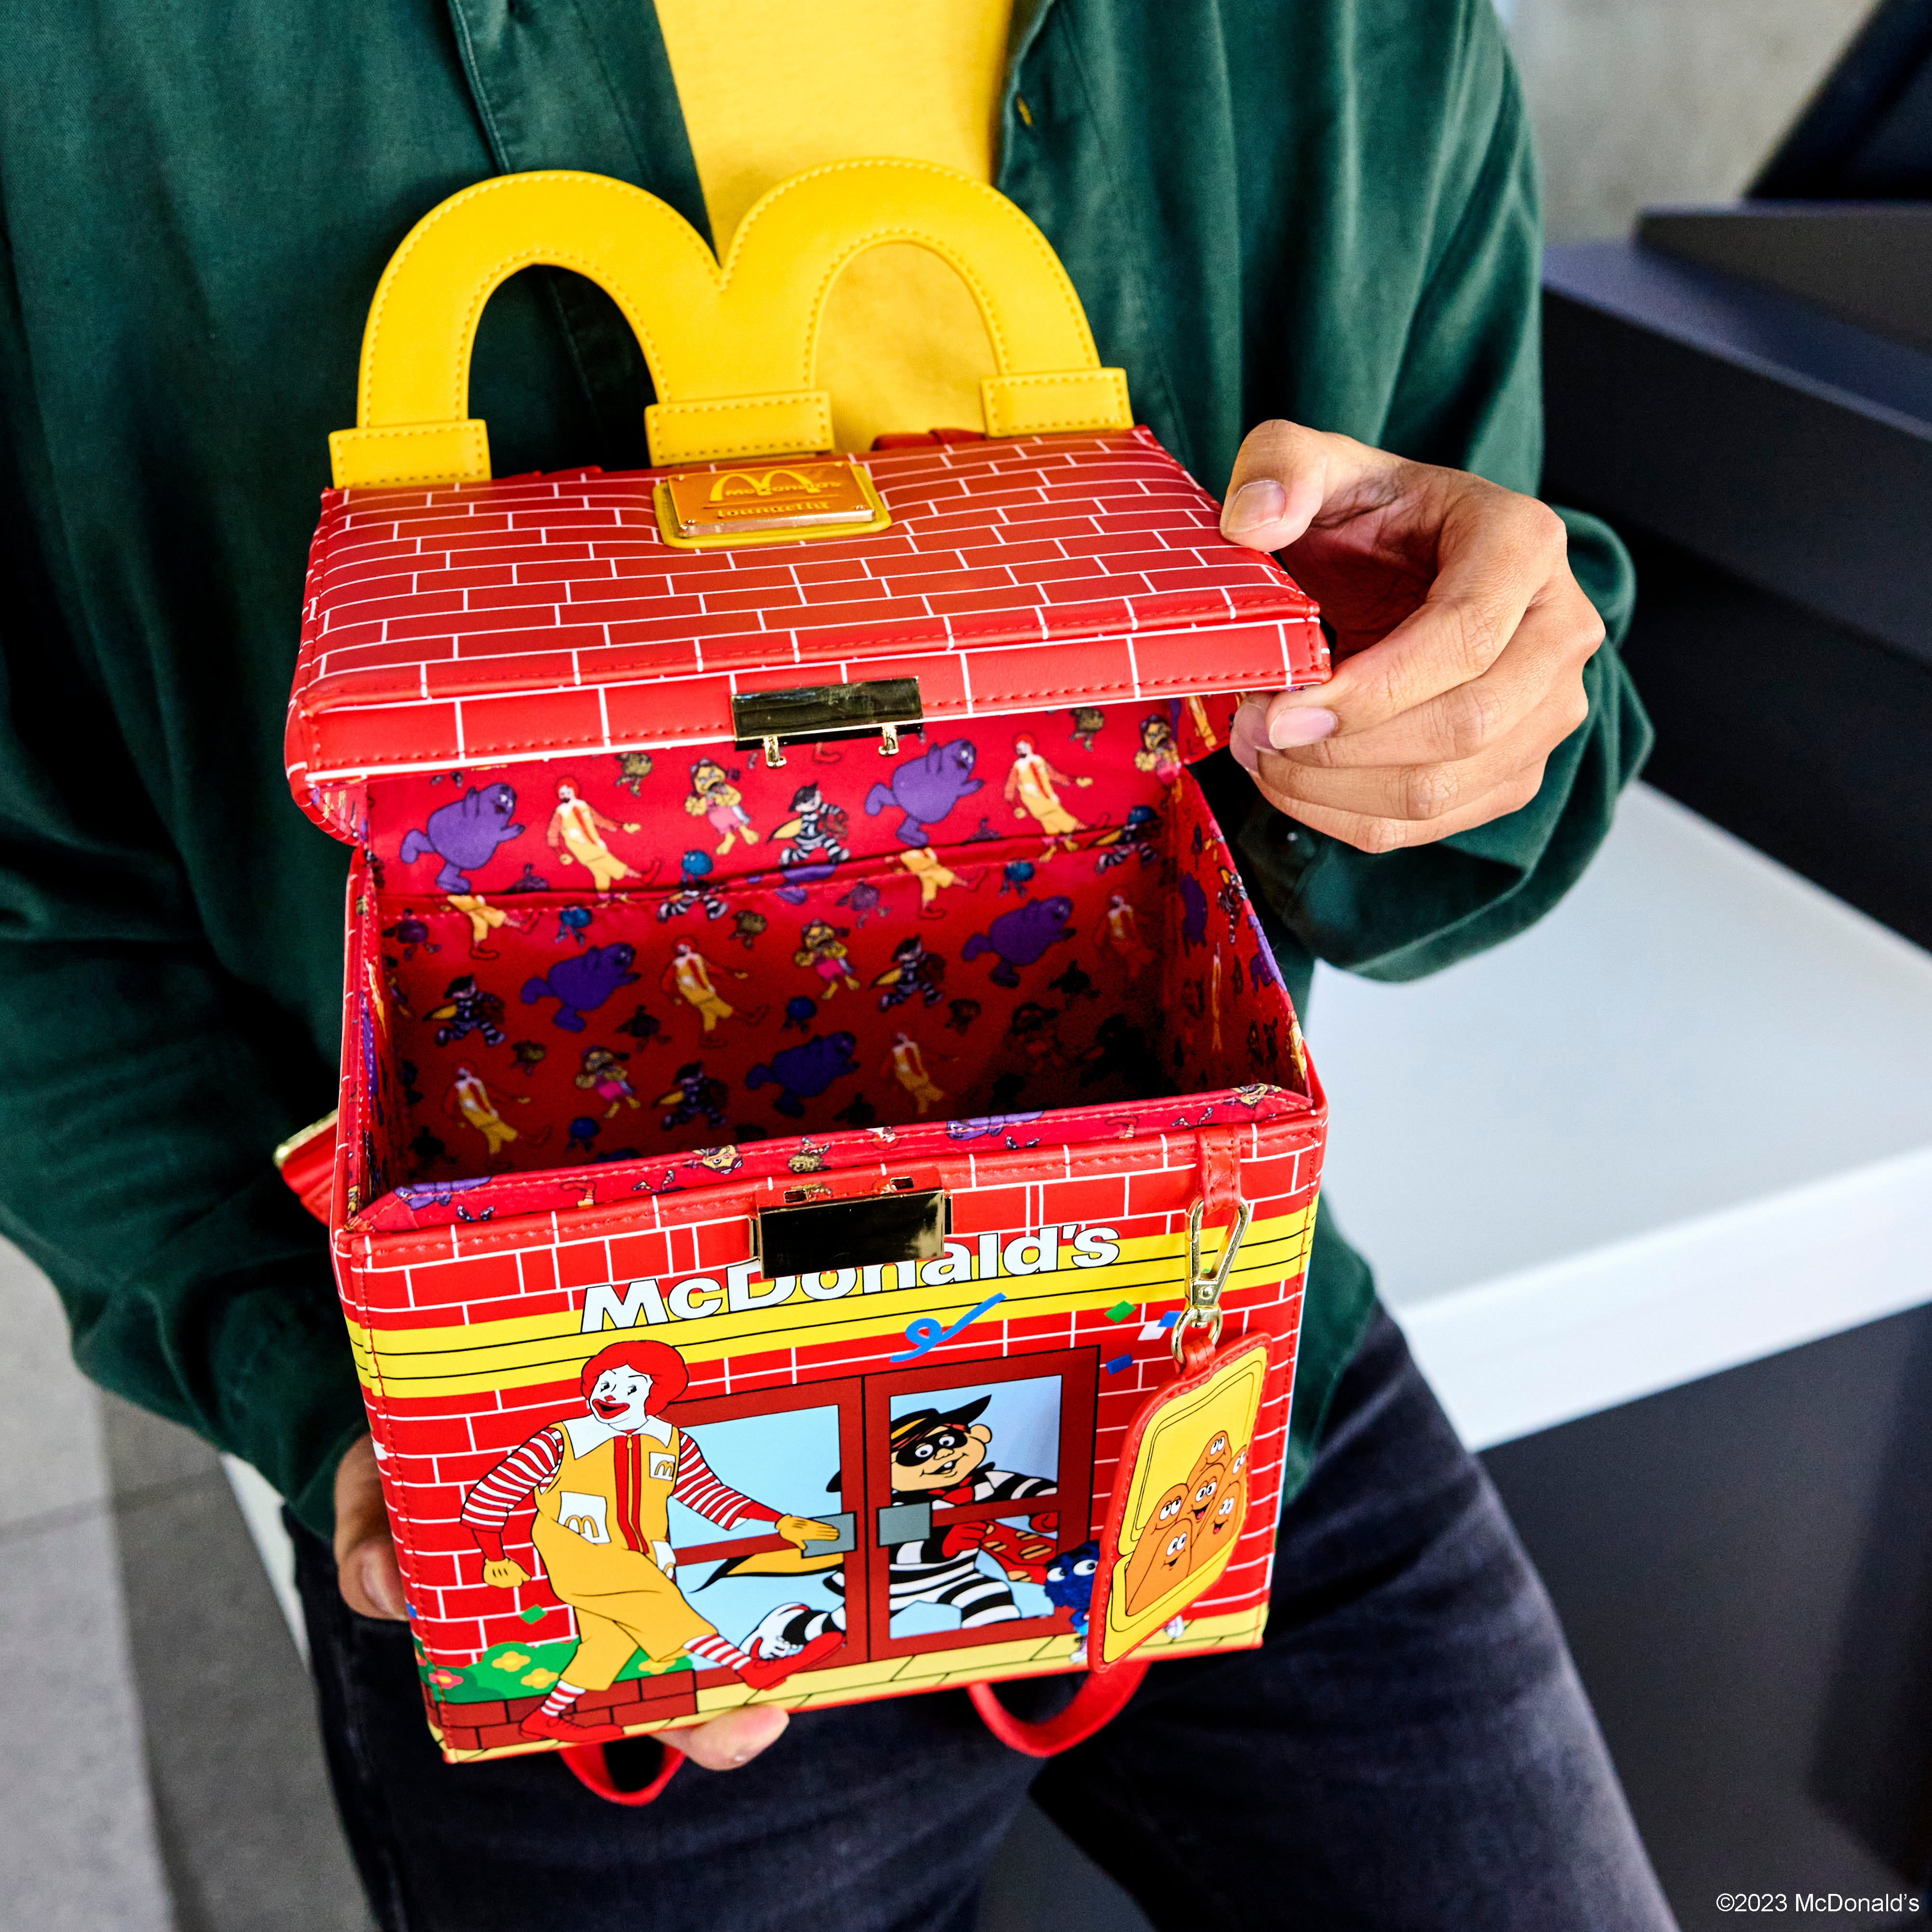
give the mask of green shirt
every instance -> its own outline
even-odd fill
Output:
[[[365,310],[383,263],[414,220],[445,196],[494,171],[576,167],[638,183],[706,229],[703,205],[655,18],[643,0],[403,0],[335,8],[83,0],[17,18],[0,81],[0,1224],[53,1278],[88,1375],[250,1460],[326,1532],[334,1462],[364,1424],[321,1232],[279,1183],[269,1150],[334,1100],[344,851],[296,810],[279,763],[304,562],[332,430],[353,421],[355,366]],[[1280,415],[1532,490],[1539,472],[1538,227],[1525,114],[1488,0],[1047,0],[1016,20],[997,184],[1038,220],[1072,274],[1106,363],[1124,366],[1141,415],[1190,469],[1219,489],[1247,426]],[[1299,1006],[1317,957],[1387,979],[1420,975],[1512,934],[1547,910],[1581,872],[1646,746],[1647,729],[1611,647],[1589,667],[1590,719],[1551,759],[1539,798],[1510,818],[1424,850],[1369,858],[1276,817],[1231,765],[1209,775]],[[490,307],[476,356],[472,413],[488,419],[497,470],[643,465],[646,372],[614,308],[588,284],[543,270],[517,278]],[[1370,1276],[1323,1221],[1310,1276],[1289,1475],[1304,1474],[1322,1411],[1372,1305]],[[1628,560],[1600,525],[1572,517],[1572,566],[1618,634],[1632,596]]]

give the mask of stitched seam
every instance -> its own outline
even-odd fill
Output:
[[[656,1217],[639,1215],[637,1204],[605,1203],[592,1210],[535,1210],[494,1225],[487,1233],[477,1226],[464,1227],[463,1257],[556,1246],[556,1238],[549,1233],[553,1217],[586,1240],[601,1238],[610,1232],[633,1232],[661,1225]],[[653,1202],[676,1202],[681,1214],[670,1225],[680,1226],[735,1210],[734,1204],[769,1196],[790,1181],[789,1176],[774,1175],[716,1188],[683,1190],[641,1198]],[[371,1230],[358,1238],[368,1244],[370,1258],[364,1273],[397,1261],[451,1258],[452,1225],[430,1231]],[[1269,1158],[1306,1146],[1319,1131],[1323,1115],[1305,1094],[1282,1088],[1286,1100],[1296,1103],[1284,1113],[1255,1124],[1261,1143],[1256,1159]],[[1121,1157],[1111,1143],[1068,1144],[1057,1149],[1072,1168],[1097,1168],[1122,1173]],[[978,1170],[992,1180],[950,1190],[962,1195],[1002,1184],[1005,1174],[1027,1168],[1023,1156],[976,1156]],[[863,1165],[827,1171],[840,1174],[863,1173]]]

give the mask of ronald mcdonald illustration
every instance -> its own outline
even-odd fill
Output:
[[[494,1160],[519,1137],[518,1132],[503,1119],[484,1081],[466,1065],[457,1066],[446,1110],[454,1118],[459,1118],[484,1136],[487,1148],[486,1159]],[[527,1096],[518,1096],[518,1101],[527,1105]]]
[[[677,940],[671,962],[661,977],[660,988],[668,995],[683,999],[700,1017],[704,1033],[713,1031],[719,1019],[731,1018],[736,1010],[725,1000],[713,977],[720,970],[688,940]],[[749,976],[746,971],[730,968],[731,976],[741,981]]]
[[[1045,838],[1044,854],[1050,857],[1057,849],[1076,850],[1077,842],[1071,835],[1084,828],[1061,801],[1057,787],[1070,784],[1083,790],[1091,785],[1092,779],[1084,776],[1070,778],[1036,750],[1032,736],[1022,734],[1013,739],[1014,759],[1004,788],[1004,796],[1017,818],[1033,817]]]
[[[563,863],[580,862],[592,874],[598,897],[608,898],[617,880],[640,877],[636,870],[613,854],[602,832],[615,829],[634,833],[640,828],[638,823],[618,824],[590,805],[581,796],[574,780],[560,779],[556,789],[559,802],[547,829],[547,842]]]
[[[607,1690],[635,1654],[662,1667],[688,1652],[697,1666],[727,1668],[754,1689],[767,1688],[840,1647],[843,1633],[827,1628],[802,1646],[768,1647],[759,1631],[741,1649],[691,1606],[674,1580],[675,1559],[669,1540],[668,1504],[673,1500],[728,1531],[743,1521],[766,1522],[796,1548],[838,1536],[829,1524],[782,1514],[742,1496],[713,1474],[696,1442],[661,1414],[686,1388],[687,1368],[676,1350],[656,1340],[627,1340],[610,1344],[586,1362],[580,1378],[586,1409],[536,1432],[478,1481],[466,1496],[461,1517],[484,1555],[486,1582],[514,1590],[532,1579],[503,1550],[506,1524],[535,1502],[530,1537],[555,1594],[575,1612],[579,1641],[545,1700],[520,1725],[526,1736],[576,1744],[610,1741],[623,1735],[621,1726],[577,1721],[571,1708],[586,1691]]]

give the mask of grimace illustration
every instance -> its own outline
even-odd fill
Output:
[[[522,987],[522,1003],[530,1006],[548,996],[559,1002],[552,1022],[564,1030],[581,1033],[586,1028],[584,1014],[600,1006],[622,986],[635,982],[640,976],[632,970],[634,950],[628,943],[619,942],[588,947],[580,953],[557,962],[544,976],[532,976]]]
[[[855,926],[862,930],[867,916],[877,912],[882,902],[882,895],[876,885],[863,880],[856,882],[836,901],[839,906],[850,908],[854,914]]]
[[[1072,910],[1072,902],[1064,896],[1039,901],[1024,899],[1020,906],[992,921],[986,933],[970,935],[962,950],[962,958],[969,961],[989,952],[998,956],[990,976],[994,983],[1014,988],[1021,984],[1017,968],[1036,963],[1052,945],[1074,938],[1073,929],[1067,922]]]
[[[857,1042],[854,1034],[843,1031],[814,1038],[802,1044],[774,1053],[770,1062],[755,1064],[746,1076],[746,1087],[754,1090],[775,1083],[782,1090],[773,1102],[778,1112],[795,1118],[803,1114],[803,1101],[825,1092],[835,1079],[860,1071],[850,1057]]]
[[[443,862],[434,881],[437,890],[446,894],[467,894],[472,887],[468,873],[486,866],[500,845],[519,836],[526,828],[514,820],[518,794],[508,784],[472,788],[463,796],[429,813],[424,829],[411,829],[404,837],[398,856],[406,865],[434,854]]]
[[[1185,950],[1205,944],[1208,901],[1201,886],[1191,874],[1183,874],[1178,884],[1184,910],[1182,934]]]
[[[839,1647],[843,1634],[824,1630],[809,1643],[770,1648],[754,1631],[740,1648],[692,1608],[676,1583],[668,1510],[674,1500],[727,1532],[745,1520],[765,1524],[802,1552],[812,1542],[836,1540],[832,1526],[759,1504],[719,1479],[692,1435],[662,1417],[688,1385],[688,1370],[676,1349],[650,1340],[613,1342],[586,1362],[579,1381],[584,1408],[531,1436],[468,1490],[460,1516],[483,1556],[484,1581],[497,1589],[518,1590],[532,1582],[530,1574],[504,1547],[511,1519],[532,1510],[530,1538],[554,1593],[574,1611],[579,1640],[542,1706],[521,1723],[525,1736],[580,1744],[622,1736],[617,1724],[578,1722],[572,1709],[584,1692],[605,1690],[638,1652],[661,1667],[687,1652],[698,1666],[728,1670],[753,1688],[764,1690]]]
[[[874,783],[866,797],[864,808],[873,817],[894,807],[902,814],[896,836],[906,847],[924,847],[929,843],[927,828],[944,819],[958,800],[983,788],[984,780],[972,776],[977,752],[971,740],[960,738],[933,746],[920,755],[906,759],[894,769],[889,782]]]

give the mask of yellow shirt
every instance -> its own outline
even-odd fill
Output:
[[[722,256],[742,217],[766,190],[794,174],[830,161],[886,157],[940,162],[991,184],[1012,0],[656,0],[656,7],[716,245]],[[916,245],[895,244],[869,250],[844,271],[828,302],[820,339],[815,386],[831,392],[837,446],[863,450],[879,432],[981,426],[979,379],[994,371],[992,346],[966,286],[944,262]]]

